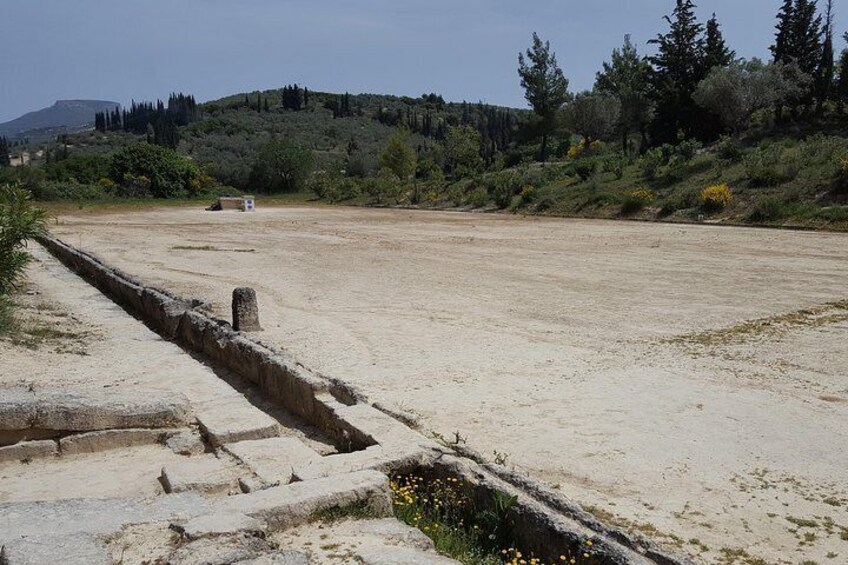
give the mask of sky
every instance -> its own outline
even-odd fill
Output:
[[[592,87],[595,73],[628,33],[643,53],[650,49],[646,42],[668,26],[661,19],[674,7],[674,0],[123,0],[0,0],[0,123],[51,104],[58,99],[102,99],[127,104],[131,100],[153,100],[181,90],[205,101],[240,92],[278,88],[291,82],[324,92],[367,92],[416,96],[434,91],[453,101],[478,101],[526,108],[516,71],[518,52],[528,47],[534,30],[550,42],[574,92]],[[704,22],[715,11],[730,46],[742,57],[767,57],[779,0],[696,0],[698,17]],[[836,4],[836,29],[841,37],[840,4]]]

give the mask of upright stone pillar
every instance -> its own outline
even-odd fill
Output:
[[[232,297],[232,312],[233,328],[237,331],[243,331],[247,332],[258,331],[262,329],[259,324],[258,306],[255,292],[252,288],[244,287],[234,289]]]

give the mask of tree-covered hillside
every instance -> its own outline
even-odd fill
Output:
[[[20,180],[40,198],[97,198],[205,195],[239,191],[259,193],[298,192],[332,202],[501,210],[580,216],[753,223],[848,229],[848,50],[835,54],[833,1],[785,0],[776,15],[771,60],[743,59],[725,41],[718,16],[699,22],[693,0],[675,0],[656,37],[641,49],[627,35],[598,71],[592,90],[571,92],[566,61],[560,61],[550,44],[534,33],[528,49],[518,55],[516,80],[524,88],[529,110],[503,108],[477,103],[452,103],[433,93],[418,97],[318,92],[294,84],[273,90],[248,92],[197,105],[191,95],[172,94],[166,102],[134,102],[126,109],[97,114],[95,130],[30,148],[31,165],[12,170],[0,160],[0,180]],[[193,171],[164,190],[155,189],[165,170]],[[136,151],[132,172],[119,173],[117,156]],[[160,146],[166,150],[153,153],[132,148],[139,143]]]

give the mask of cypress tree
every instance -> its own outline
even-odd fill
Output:
[[[826,6],[823,35],[822,51],[815,83],[817,102],[816,110],[817,114],[821,114],[823,110],[823,105],[826,100],[830,98],[833,89],[834,67],[833,24],[833,11],[832,0],[828,0]]]
[[[4,136],[0,136],[0,167],[8,167],[11,163],[9,153],[9,144],[7,138]]]
[[[704,60],[704,42],[702,36],[703,26],[697,22],[694,11],[695,6],[692,0],[677,0],[673,14],[664,18],[670,28],[668,32],[648,42],[657,46],[658,53],[648,59],[653,66],[653,89],[657,109],[652,127],[654,142],[675,142],[680,132],[687,137],[700,135],[699,126],[700,109],[693,100],[692,96],[699,82],[705,77]]]
[[[841,115],[844,111],[844,106],[846,101],[848,101],[848,48],[842,51],[839,62],[838,75],[835,86],[835,95],[838,111]],[[845,40],[848,41],[848,34],[845,34]]]
[[[708,74],[711,69],[715,67],[726,67],[735,59],[735,52],[729,49],[725,42],[715,13],[713,13],[711,19],[706,23],[705,46],[704,61],[705,73]]]

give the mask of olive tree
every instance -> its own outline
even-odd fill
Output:
[[[571,129],[583,138],[584,144],[587,146],[593,141],[602,139],[612,132],[618,123],[621,106],[619,101],[616,97],[600,93],[586,91],[578,94],[574,98],[565,108],[566,121]]]

